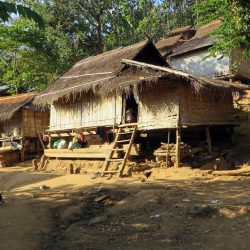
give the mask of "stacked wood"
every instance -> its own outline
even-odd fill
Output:
[[[175,162],[176,150],[176,144],[173,144],[161,143],[161,147],[154,151],[154,156],[158,157],[157,158],[157,161],[166,161],[166,158],[168,154],[168,160],[174,163]],[[192,151],[190,146],[188,144],[182,143],[181,142],[180,151],[180,158],[182,159],[191,154]]]

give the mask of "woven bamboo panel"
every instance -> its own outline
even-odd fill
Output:
[[[101,98],[96,96],[88,95],[84,95],[80,101],[76,103],[72,104],[59,104],[59,103],[52,105],[51,110],[50,129],[54,130],[59,129],[67,129],[81,127],[101,126],[108,125],[114,125],[114,123],[120,123],[121,119],[122,105],[122,101],[120,96],[113,96]]]
[[[19,111],[15,113],[12,118],[4,122],[3,122],[2,126],[2,130],[0,132],[5,134],[9,134],[12,135],[15,128],[19,128],[22,132],[23,126],[22,115],[21,111]]]
[[[28,109],[22,109],[23,129],[23,136],[28,137],[37,137],[37,132],[41,133],[42,132],[48,128],[49,122],[49,113],[47,112],[40,112]]]
[[[163,82],[159,82],[157,85],[153,85],[148,87],[140,93],[139,114],[139,123],[146,125],[151,129],[166,128],[173,128],[177,127],[178,121],[179,108],[178,103],[178,90],[176,86],[171,86],[169,83],[168,85]]]
[[[194,90],[189,86],[182,86],[181,89],[180,114],[180,120],[182,125],[191,124],[205,124],[228,123],[233,121],[233,100],[231,95],[224,95],[222,92],[220,96],[210,96],[210,93],[205,91],[198,94],[194,92]]]

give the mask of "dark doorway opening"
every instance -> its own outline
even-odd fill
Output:
[[[128,123],[133,123],[138,121],[138,105],[135,99],[133,94],[130,94],[130,95],[126,97],[125,108],[125,122]]]

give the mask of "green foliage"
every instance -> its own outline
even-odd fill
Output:
[[[46,45],[45,33],[40,31],[34,24],[29,21],[20,19],[19,21],[10,26],[0,24],[0,85],[8,84],[12,84],[16,91],[21,85],[29,88],[38,90],[47,85],[54,77],[56,58],[51,53],[50,47]]]
[[[29,8],[20,4],[11,3],[7,2],[0,1],[0,20],[4,21],[5,22],[10,20],[11,18],[11,14],[17,14],[30,20],[32,20],[39,25],[40,28],[44,28],[44,22],[41,16],[34,11],[33,11]]]
[[[98,1],[92,0],[21,0],[16,5],[14,0],[9,0],[8,3],[0,1],[0,17],[4,21],[9,20],[11,13],[18,13],[30,19],[19,18],[6,25],[0,23],[0,84],[12,84],[17,87],[26,86],[39,90],[44,88],[71,66],[80,59],[122,46],[129,45],[149,38],[155,41],[165,37],[169,30],[188,25],[200,26],[218,18],[222,19],[222,26],[216,33],[220,38],[219,42],[213,47],[211,53],[230,54],[235,47],[245,47],[245,54],[250,54],[250,3],[243,0],[119,0],[115,1],[109,0],[102,0]],[[33,21],[39,21],[41,16],[44,21],[44,29],[39,29]]]
[[[209,23],[211,21],[219,18],[222,22],[220,28],[213,34],[217,34],[220,38],[218,42],[212,47],[211,52],[213,54],[219,53],[225,55],[230,55],[234,48],[242,47],[245,51],[245,55],[250,55],[250,3],[242,0],[203,0],[197,4],[193,6],[194,13],[199,17],[197,21],[198,25]]]

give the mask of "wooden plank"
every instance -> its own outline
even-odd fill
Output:
[[[250,167],[241,167],[243,168],[233,170],[229,170],[213,171],[212,173],[213,175],[217,175],[221,176],[224,175],[233,176],[244,175],[249,176],[250,174]]]
[[[44,155],[48,157],[55,158],[72,158],[89,159],[105,159],[108,153],[108,151],[105,155],[105,153],[92,152],[91,154],[90,152],[88,153],[72,152],[64,153],[56,151],[54,152],[44,152]]]
[[[108,195],[103,195],[98,197],[93,201],[97,202],[97,203],[102,201],[108,198],[110,196]]]

